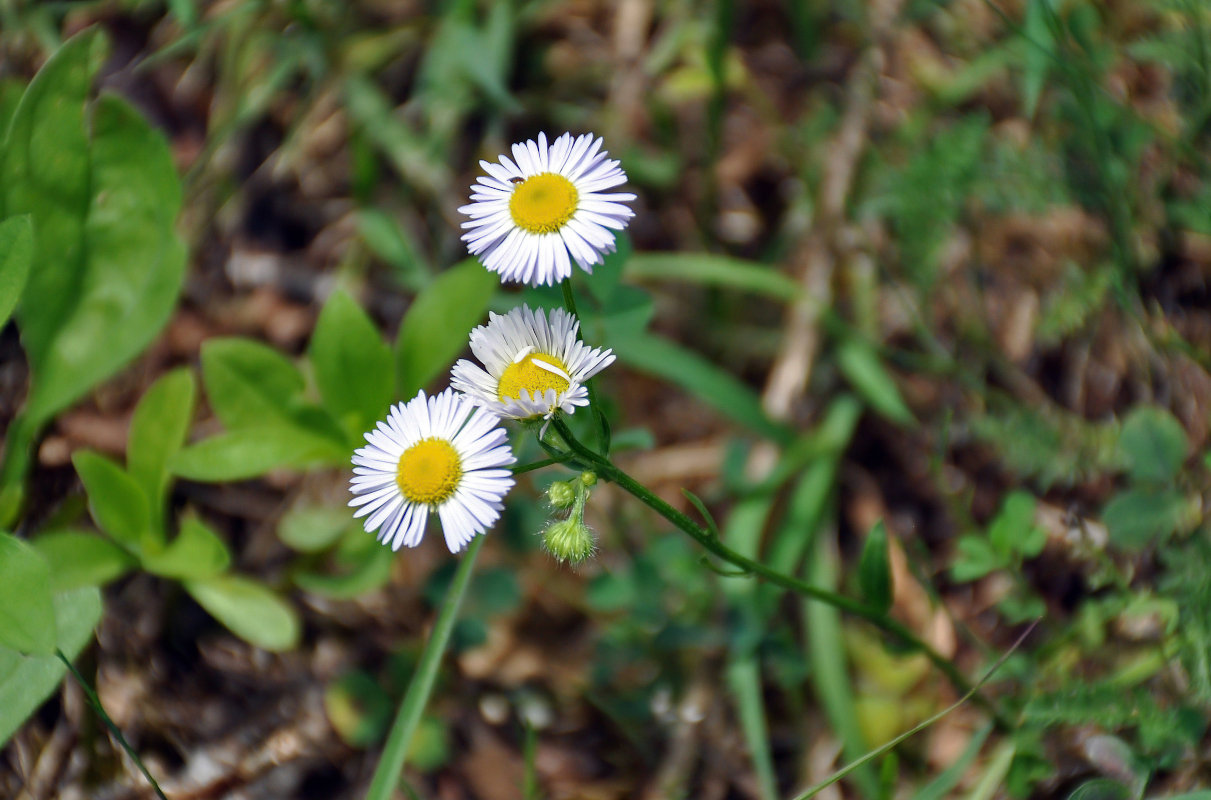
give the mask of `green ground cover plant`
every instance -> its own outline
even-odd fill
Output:
[[[568,797],[1207,798],[1211,683],[1211,555],[1206,512],[1211,464],[1211,11],[1193,0],[949,0],[941,2],[383,2],[126,0],[58,4],[0,0],[0,736],[0,794],[19,796]]]

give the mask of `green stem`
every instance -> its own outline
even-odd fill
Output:
[[[555,416],[552,423],[572,452],[581,459],[592,464],[600,476],[615,483],[654,510],[714,555],[780,587],[828,604],[868,621],[913,649],[922,652],[949,680],[958,692],[965,694],[973,688],[957,667],[902,624],[877,609],[772,569],[733,550],[682,512],[672,507],[607,459],[593,452],[577,440],[561,416]],[[977,692],[974,700],[992,714],[999,727],[1006,730],[1012,729],[1012,724],[992,702]]]
[[[599,450],[601,454],[608,455],[611,443],[611,433],[608,421],[605,417],[600,405],[593,380],[589,379],[585,383],[588,394],[589,403],[598,424],[599,434]],[[570,280],[565,278],[561,283],[561,287],[565,309],[578,320],[580,319],[576,306]]]
[[[388,800],[393,797],[406,761],[409,744],[426,705],[458,614],[460,605],[471,576],[477,555],[486,537],[480,534],[472,540],[459,564],[421,658],[396,717],[366,796],[366,800]]]
[[[91,686],[66,656],[61,649],[56,648],[56,655],[63,662],[85,694],[90,704],[116,739],[118,743],[132,760],[152,787],[159,800],[167,800],[166,796],[137,753],[128,742],[116,724],[105,710],[98,696]]]

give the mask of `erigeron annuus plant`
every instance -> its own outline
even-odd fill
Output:
[[[354,454],[353,500],[368,530],[394,549],[420,542],[428,515],[438,514],[451,553],[466,549],[384,749],[368,798],[382,800],[390,795],[404,764],[406,749],[424,707],[485,532],[498,518],[502,500],[513,484],[504,468],[512,463],[501,427],[489,427],[488,418],[520,423],[522,431],[532,432],[549,459],[511,467],[515,474],[558,464],[581,473],[572,481],[556,481],[547,492],[556,515],[540,533],[544,547],[559,561],[575,565],[594,555],[596,544],[583,516],[590,489],[600,478],[618,485],[696,541],[712,556],[739,569],[727,574],[752,576],[863,618],[912,649],[919,650],[959,688],[993,710],[951,663],[890,615],[887,538],[870,537],[883,552],[864,555],[860,582],[867,598],[855,600],[778,571],[725,545],[703,502],[685,493],[706,521],[703,525],[662,500],[611,461],[609,425],[590,380],[615,360],[613,351],[582,342],[572,283],[574,262],[587,274],[617,247],[615,236],[633,216],[630,193],[604,191],[625,183],[625,172],[601,150],[601,138],[563,134],[548,146],[546,135],[512,146],[513,160],[503,154],[497,163],[479,162],[487,173],[472,188],[471,203],[459,209],[470,217],[463,239],[485,267],[503,280],[538,287],[560,285],[564,308],[534,309],[525,303],[469,332],[469,347],[479,363],[460,359],[450,374],[450,388],[434,399],[420,393],[365,436],[368,444]],[[595,448],[584,443],[574,433],[566,418],[586,407],[600,426]]]

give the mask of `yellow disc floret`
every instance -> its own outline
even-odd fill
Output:
[[[411,502],[432,505],[442,503],[453,495],[459,484],[462,473],[462,465],[458,454],[449,441],[438,438],[431,438],[420,441],[409,448],[401,455],[398,463],[396,481],[403,496]]]
[[[578,192],[570,180],[559,174],[547,172],[530,177],[516,186],[510,197],[509,206],[512,219],[519,228],[535,234],[543,234],[557,232],[571,219],[577,208]]]
[[[570,385],[570,380],[563,362],[549,354],[533,352],[506,367],[499,380],[498,389],[498,400],[503,401],[521,399],[522,390],[529,392],[531,396],[540,395],[553,388],[557,394],[567,389]]]

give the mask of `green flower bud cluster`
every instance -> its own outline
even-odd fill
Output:
[[[592,557],[596,549],[595,539],[592,531],[584,521],[584,509],[592,487],[598,479],[593,472],[584,472],[576,480],[555,482],[547,489],[547,498],[552,507],[559,510],[570,509],[567,517],[552,521],[541,533],[543,545],[547,551],[562,563],[577,565]]]

